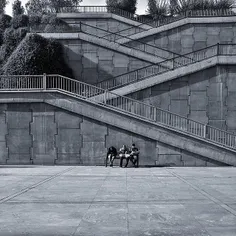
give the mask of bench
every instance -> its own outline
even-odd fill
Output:
[[[109,162],[110,164],[109,160],[109,157],[105,157],[105,167],[109,166],[108,165]],[[139,167],[139,153],[137,156],[137,161],[135,165],[137,167]],[[116,159],[120,160],[120,156],[118,154],[116,157],[115,155],[114,161]],[[119,160],[119,164],[120,166],[120,162]],[[129,163],[131,162],[132,163],[130,160]]]

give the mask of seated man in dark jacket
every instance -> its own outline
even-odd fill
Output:
[[[107,157],[108,158],[109,158],[111,168],[113,165],[114,160],[117,155],[117,151],[115,147],[112,146],[108,148]]]
[[[123,163],[123,159],[126,159],[126,162],[125,167],[129,166],[128,165],[129,160],[130,156],[129,152],[130,154],[130,152],[128,148],[127,149],[126,145],[123,145],[121,149],[119,150],[120,162],[120,167],[122,167]]]
[[[132,144],[130,155],[130,160],[133,164],[135,166],[137,162],[139,154],[139,150],[138,149],[135,145],[136,144]]]

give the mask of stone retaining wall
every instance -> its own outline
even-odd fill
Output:
[[[232,43],[236,43],[236,26],[234,22],[230,23],[225,23],[211,23],[207,24],[205,23],[197,24],[198,23],[191,24],[187,24],[158,33],[152,35],[144,38],[139,39],[140,41],[161,47],[167,49],[176,53],[183,54],[198,50],[218,43],[227,43],[225,44]],[[135,44],[139,47],[137,41]],[[131,44],[134,46],[134,43]]]
[[[151,87],[129,95],[134,98],[145,102],[149,104],[154,105],[197,121],[202,122],[221,129],[236,132],[236,79],[235,81],[236,70],[235,66],[229,65],[219,65],[199,72]]]
[[[115,50],[111,50],[107,48],[101,47],[97,45],[77,39],[60,39],[59,41],[63,44],[65,49],[64,53],[68,64],[72,69],[76,78],[81,81],[92,84],[108,79],[112,78],[121,74],[144,67],[152,64],[121,53]]]
[[[187,152],[133,133],[75,114],[43,103],[11,103],[0,105],[0,164],[48,164],[52,165],[57,164],[88,165],[103,165],[107,147],[112,145],[118,148],[125,144],[129,146],[134,142],[140,148],[140,165],[146,165],[199,166],[209,166],[222,165],[219,163],[206,158],[194,155]]]

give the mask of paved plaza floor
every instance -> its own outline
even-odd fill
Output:
[[[236,236],[236,168],[227,167],[203,168],[122,168],[55,166],[0,166],[0,236],[58,236],[140,236]]]

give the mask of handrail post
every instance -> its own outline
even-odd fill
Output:
[[[157,109],[158,108],[154,107],[154,116],[153,117],[155,122],[157,122]]]
[[[47,77],[45,72],[43,75],[43,89],[44,91],[48,88],[46,88],[46,83]]]
[[[203,130],[204,134],[203,132],[203,137],[206,138],[207,125],[205,123]]]
[[[220,46],[218,42],[217,44],[217,56],[219,56],[220,52]]]
[[[107,98],[107,94],[108,96],[107,92],[107,88],[104,93],[104,104],[106,104]]]

